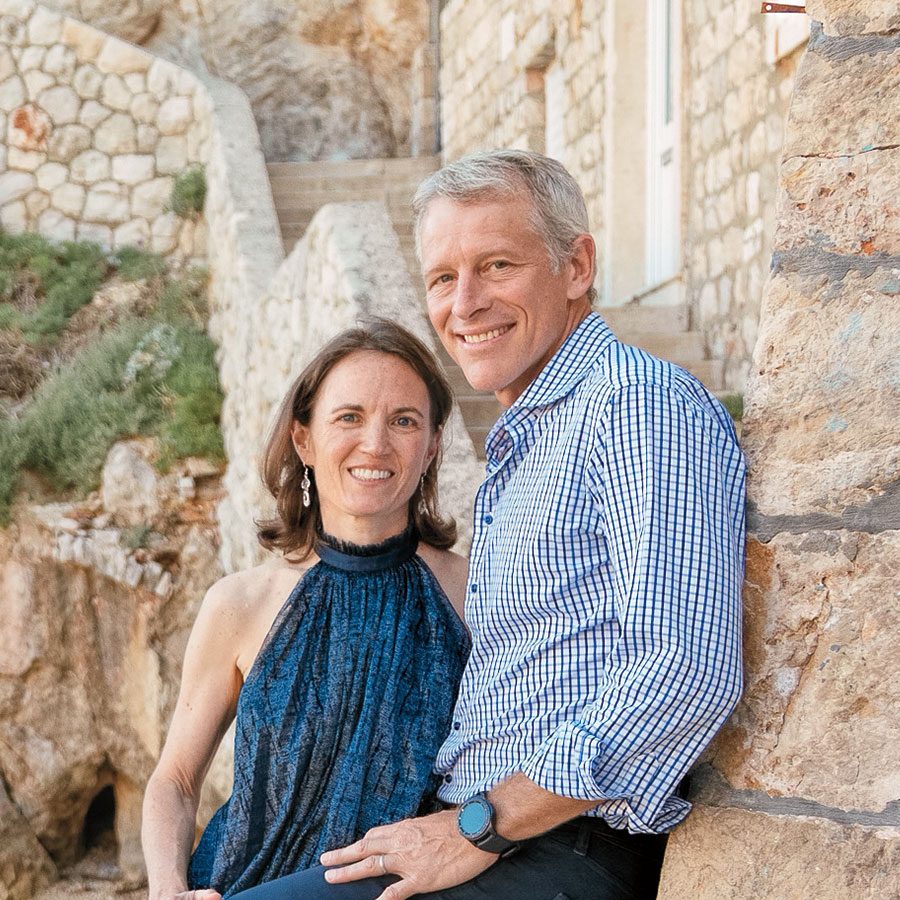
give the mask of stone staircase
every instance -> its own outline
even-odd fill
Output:
[[[268,164],[268,170],[286,252],[301,238],[316,211],[327,203],[375,200],[384,202],[398,237],[414,288],[421,297],[423,290],[415,254],[410,201],[418,183],[439,166],[436,156],[408,159],[358,160],[302,163],[286,162]],[[657,307],[629,304],[599,310],[621,341],[639,346],[690,371],[714,391],[722,389],[722,366],[720,361],[708,359],[701,333],[688,330],[687,306]],[[491,394],[473,391],[459,368],[439,345],[439,355],[446,370],[477,453],[482,459],[484,439],[502,409]]]

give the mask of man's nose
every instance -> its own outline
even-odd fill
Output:
[[[476,274],[463,273],[459,275],[456,290],[453,301],[452,312],[457,319],[466,319],[481,310],[486,308],[491,304],[483,284]]]

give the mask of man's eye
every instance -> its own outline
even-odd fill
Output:
[[[496,269],[506,269],[509,265],[508,261],[504,260],[495,260],[490,264]]]
[[[409,427],[414,426],[417,424],[415,419],[411,417],[407,416],[401,416],[396,419],[396,423],[402,427]]]
[[[338,421],[343,422],[347,422],[351,423],[356,422],[358,418],[357,414],[353,413],[345,413],[339,417]]]

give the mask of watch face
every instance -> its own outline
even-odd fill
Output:
[[[461,834],[468,839],[477,839],[487,831],[491,823],[492,809],[489,803],[481,797],[475,797],[466,802],[460,807],[458,815],[458,823]]]

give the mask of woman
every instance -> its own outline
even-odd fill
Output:
[[[442,430],[452,406],[449,388],[430,352],[411,334],[384,319],[346,332],[332,340],[299,375],[283,402],[264,454],[263,479],[276,500],[277,516],[258,527],[261,544],[283,555],[257,567],[225,577],[209,589],[186,649],[181,690],[165,747],[145,794],[143,833],[151,900],[224,897],[314,865],[323,851],[355,841],[370,828],[427,810],[433,790],[432,760],[446,734],[469,643],[460,615],[466,575],[465,560],[448,550],[455,540],[455,525],[438,517],[436,480]],[[235,715],[235,777],[232,797],[213,817],[190,860],[199,790],[217,747]]]

